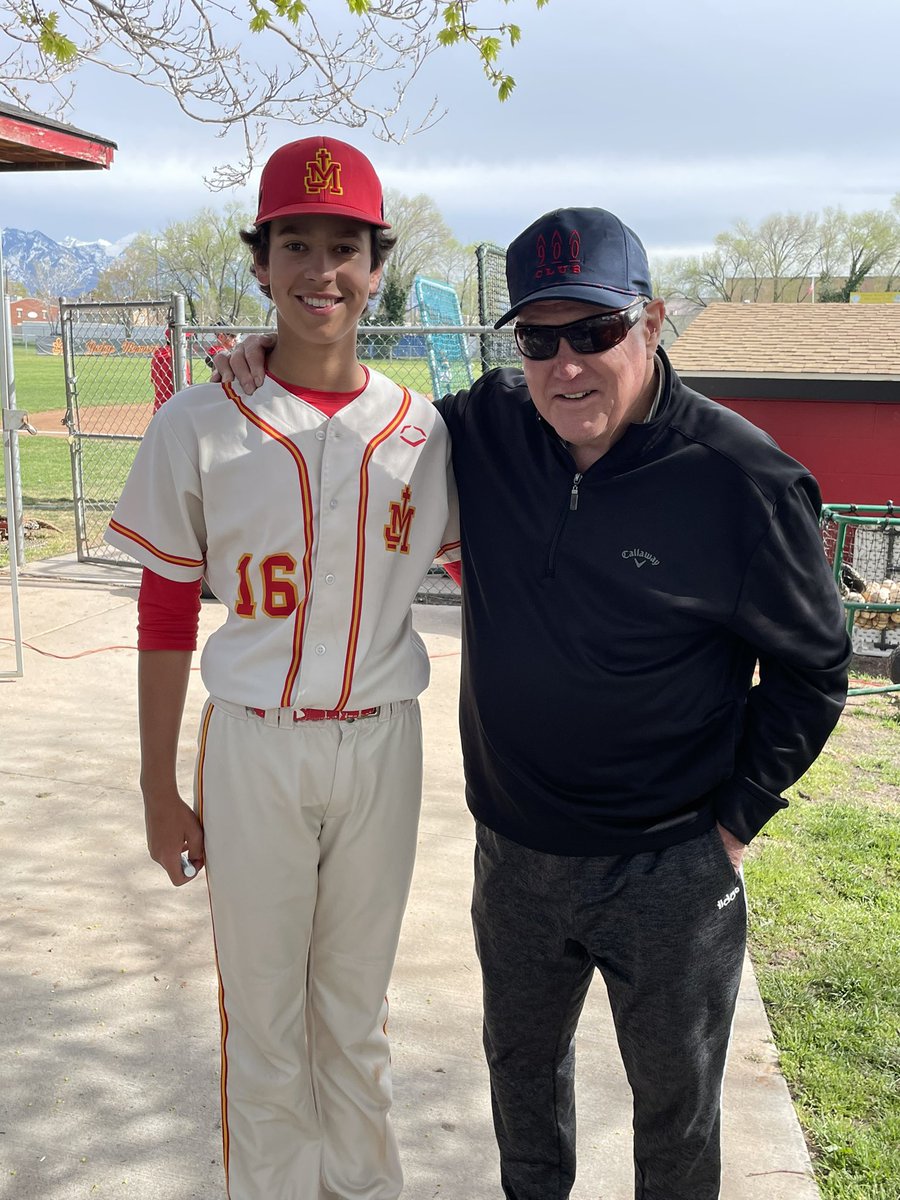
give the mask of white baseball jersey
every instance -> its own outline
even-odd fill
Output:
[[[176,395],[153,416],[106,534],[106,540],[161,576],[188,583],[205,575],[212,590],[229,609],[225,623],[206,641],[200,671],[210,695],[253,707],[363,708],[417,696],[428,683],[429,667],[425,646],[412,628],[410,607],[431,562],[459,559],[458,517],[447,427],[429,400],[372,371],[365,391],[330,419],[269,378],[251,397],[234,385],[200,384]]]

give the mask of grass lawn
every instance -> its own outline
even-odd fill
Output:
[[[13,345],[13,366],[15,375],[17,408],[32,413],[66,408],[65,377],[62,356],[39,355],[33,347]]]
[[[900,1195],[900,694],[852,698],[821,758],[793,790],[789,809],[775,818],[751,847],[746,870],[749,901],[751,953],[786,1077],[809,1143],[823,1200],[896,1200]]]

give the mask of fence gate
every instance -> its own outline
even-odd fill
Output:
[[[131,564],[133,560],[104,542],[103,535],[153,410],[161,374],[167,371],[179,388],[184,377],[183,298],[172,296],[171,300],[97,303],[60,302],[61,339],[52,351],[63,354],[67,400],[66,423],[69,430],[78,561]],[[165,333],[172,325],[171,346]]]

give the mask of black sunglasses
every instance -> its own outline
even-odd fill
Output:
[[[606,352],[622,342],[639,319],[647,304],[646,300],[641,300],[620,311],[594,315],[563,325],[516,325],[514,329],[516,343],[521,354],[526,358],[534,360],[546,360],[554,357],[559,351],[560,341],[563,337],[575,352],[581,354],[590,354]]]

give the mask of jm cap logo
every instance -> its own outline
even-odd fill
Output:
[[[381,183],[371,163],[365,155],[354,147],[334,138],[319,136],[292,142],[275,151],[264,166],[260,183],[258,212],[254,222],[257,226],[277,218],[295,215],[335,214],[342,215],[381,228],[390,228],[383,215],[383,197]]]
[[[343,190],[341,186],[341,163],[333,159],[328,149],[323,147],[317,150],[314,158],[307,162],[305,182],[307,192],[311,194],[329,192],[335,195],[343,195]]]

